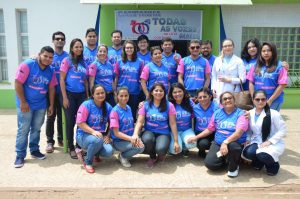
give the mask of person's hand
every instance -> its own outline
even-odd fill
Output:
[[[174,142],[174,150],[176,154],[180,152],[180,147],[178,143],[179,142]]]
[[[21,102],[20,105],[21,112],[26,113],[24,112],[29,112],[30,110],[30,108],[27,102]]]
[[[282,62],[282,67],[284,67],[287,72],[289,69],[289,64],[285,61]]]
[[[261,143],[259,147],[259,148],[263,148],[268,146],[272,144],[270,141],[266,141],[262,143]]]
[[[212,90],[212,92],[213,98],[217,98],[216,90]]]
[[[93,135],[98,138],[103,139],[103,134],[101,132],[97,131],[93,131],[92,134]]]
[[[231,82],[231,79],[227,77],[223,76],[219,76],[218,79],[220,82],[229,83]]]
[[[132,135],[131,138],[131,140],[130,140],[133,146],[135,146],[137,144],[137,140],[140,138],[136,135]]]
[[[250,112],[249,111],[245,111],[244,115],[247,120],[250,120]]]
[[[138,108],[139,109],[143,107],[144,103],[144,101],[143,101],[139,103]]]
[[[63,105],[65,109],[69,108],[69,102],[68,98],[63,98]]]
[[[111,141],[111,140],[110,136],[105,136],[104,135],[103,140],[105,144],[109,144]]]
[[[175,63],[179,64],[180,58],[179,53],[178,55],[176,49],[173,57],[173,59],[177,62]]]
[[[187,139],[187,143],[195,143],[197,141],[197,137],[196,136],[192,136],[194,137],[191,137]]]
[[[228,149],[227,144],[223,143],[222,142],[220,149],[220,153],[221,151],[222,156],[226,156],[228,153]]]
[[[51,116],[53,114],[53,110],[54,110],[53,106],[49,106],[48,111],[48,116]]]
[[[141,139],[138,138],[135,145],[133,146],[139,148],[143,148],[144,146],[144,145]]]

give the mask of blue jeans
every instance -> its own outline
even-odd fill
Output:
[[[26,151],[28,143],[28,135],[29,137],[29,144],[30,152],[39,151],[40,131],[41,127],[43,124],[45,116],[46,110],[46,109],[35,110],[31,110],[28,112],[23,113],[20,108],[17,108],[17,117],[18,127],[16,139],[16,149],[17,157],[21,158],[25,158],[26,156]]]
[[[143,152],[144,150],[144,146],[143,148],[139,148],[132,146],[132,143],[128,141],[124,141],[126,140],[122,141],[115,141],[114,140],[113,145],[116,150],[121,152],[122,157],[127,158],[133,157],[135,155]]]
[[[282,106],[282,103],[275,103],[273,102],[270,107],[270,108],[279,112]]]
[[[196,143],[187,143],[188,138],[195,136],[195,134],[192,128],[191,128],[184,131],[178,131],[178,142],[181,150],[184,149],[189,149],[194,148],[196,147]],[[171,141],[170,145],[169,152],[173,154],[176,154],[174,150],[174,138],[172,133],[171,136]]]
[[[80,147],[88,152],[85,160],[85,163],[88,165],[92,165],[94,156],[99,156],[99,155],[103,157],[108,157],[112,156],[114,151],[112,146],[110,145],[112,144],[105,144],[103,141],[103,139],[101,139],[93,135],[86,133],[85,133],[81,136],[76,136],[76,140]]]

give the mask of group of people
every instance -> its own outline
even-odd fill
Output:
[[[282,139],[286,132],[285,124],[279,113],[283,100],[283,90],[287,83],[288,63],[278,61],[276,46],[270,43],[261,44],[255,39],[249,40],[245,45],[240,57],[233,54],[234,42],[230,39],[225,39],[222,43],[220,56],[216,57],[212,54],[212,41],[191,40],[188,47],[190,54],[183,58],[174,49],[174,42],[170,37],[162,40],[161,46],[154,46],[149,49],[149,38],[145,35],[140,35],[137,39],[137,43],[127,39],[122,45],[122,31],[116,30],[111,33],[112,47],[101,44],[97,46],[98,36],[94,28],[86,30],[86,45],[78,38],[71,40],[69,54],[63,50],[66,38],[64,32],[54,32],[52,38],[54,50],[49,46],[43,47],[37,57],[28,59],[21,63],[17,71],[15,82],[18,123],[18,129],[16,141],[16,159],[14,165],[17,169],[24,165],[29,136],[29,145],[31,156],[40,159],[46,159],[39,149],[40,131],[47,110],[46,130],[47,142],[46,153],[54,152],[54,122],[57,115],[57,144],[62,147],[62,108],[66,118],[66,127],[69,152],[71,158],[81,160],[87,173],[95,173],[93,163],[100,161],[100,157],[111,157],[115,150],[120,152],[118,158],[123,167],[131,167],[130,159],[139,153],[149,154],[149,159],[145,165],[150,168],[165,160],[167,153],[188,155],[189,149],[197,147],[199,150],[198,155],[204,159],[205,166],[209,169],[216,170],[228,165],[228,177],[238,177],[240,157],[250,162],[255,169],[262,169],[265,165],[268,175],[277,175],[279,168],[279,156],[284,152],[284,143]],[[236,106],[233,92],[240,92],[241,86],[250,91],[255,107],[247,113]],[[75,138],[76,144],[74,146],[74,128],[76,123],[77,127]]]

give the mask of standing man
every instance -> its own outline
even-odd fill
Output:
[[[177,83],[178,79],[177,70],[178,65],[181,58],[181,57],[178,53],[174,52],[173,53],[174,44],[173,40],[169,37],[162,39],[161,47],[163,51],[162,56],[162,62],[167,66],[169,70],[170,80],[170,84]]]
[[[97,43],[98,37],[95,29],[93,28],[88,28],[85,35],[86,43],[88,45],[84,46],[83,55],[86,69],[88,70],[89,65],[95,60],[97,53]]]
[[[202,55],[205,59],[207,59],[210,65],[211,70],[212,68],[212,67],[216,58],[216,56],[212,55],[212,42],[209,40],[205,40],[207,41],[202,41],[201,45]]]
[[[118,30],[114,30],[111,34],[112,46],[108,48],[108,58],[109,62],[113,65],[119,60],[121,59],[122,49],[122,31]]]
[[[181,59],[177,70],[178,74],[178,82],[184,85],[186,89],[191,96],[192,97],[196,97],[196,90],[203,87],[208,87],[210,83],[210,66],[208,61],[204,58],[200,56],[200,41],[195,39],[196,40],[191,40],[189,46],[190,56],[185,57]]]
[[[137,39],[137,43],[139,51],[137,53],[137,57],[143,61],[144,63],[144,65],[147,65],[150,61],[151,63],[151,54],[149,50],[148,51],[149,45],[149,40],[147,36],[145,35],[140,35]]]
[[[54,114],[50,115],[48,114],[46,122],[46,131],[47,141],[46,152],[51,154],[54,150],[54,143],[55,145],[54,136],[54,125],[56,115],[57,117],[57,138],[58,146],[62,147],[63,145],[62,121],[62,107],[59,100],[61,93],[60,85],[58,83],[55,88],[55,95],[53,113]],[[58,81],[60,78],[60,66],[63,59],[68,56],[68,53],[63,50],[65,43],[65,34],[62,32],[58,31],[52,34],[52,40],[54,47],[54,53],[53,60],[51,65],[51,69],[55,72],[56,78]]]
[[[18,127],[16,139],[16,151],[17,155],[14,164],[15,168],[23,167],[28,143],[28,136],[29,138],[29,145],[31,156],[41,160],[45,159],[45,155],[40,152],[39,148],[40,134],[40,130],[43,123],[47,107],[47,93],[49,93],[49,103],[48,114],[52,115],[54,106],[55,88],[57,81],[54,73],[50,66],[53,59],[54,51],[50,46],[46,46],[41,49],[37,59],[28,59],[20,64],[16,74],[15,81],[16,99],[17,115]]]

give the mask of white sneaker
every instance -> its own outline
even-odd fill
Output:
[[[122,157],[121,153],[119,153],[118,158],[120,162],[123,166],[127,168],[131,167],[131,165],[127,158]]]
[[[239,172],[239,167],[236,167],[238,168],[234,171],[233,172],[229,171],[228,170],[227,176],[233,178],[237,177]]]

